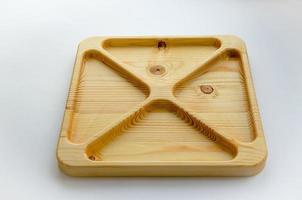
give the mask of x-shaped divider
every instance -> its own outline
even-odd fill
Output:
[[[127,68],[127,64],[121,62],[116,58],[114,57],[102,47],[95,47],[85,52],[91,51],[95,53],[100,54],[103,59],[102,60],[106,65],[134,79],[144,85],[149,89],[149,96],[142,102],[110,124],[101,131],[91,137],[83,144],[86,149],[86,156],[92,160],[97,160],[101,158],[95,157],[95,150],[99,148],[103,141],[109,138],[112,138],[128,125],[134,123],[145,111],[148,106],[158,102],[168,102],[177,108],[183,114],[180,114],[182,118],[188,121],[199,131],[213,141],[227,148],[236,156],[238,146],[243,145],[243,143],[232,137],[222,134],[215,130],[215,128],[211,127],[200,120],[202,117],[202,113],[199,113],[199,117],[195,116],[193,111],[183,102],[179,101],[173,94],[175,87],[187,81],[197,73],[201,75],[210,67],[210,63],[224,54],[230,51],[237,51],[236,48],[232,48],[222,46],[215,51],[213,55],[208,58],[204,62],[192,69],[188,69],[184,67],[183,73],[181,77],[177,77],[177,80],[168,84],[164,84],[155,81],[139,73],[133,69]]]

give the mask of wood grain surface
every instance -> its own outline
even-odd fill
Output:
[[[69,175],[80,176],[247,176],[256,174],[263,168],[266,158],[267,151],[249,67],[245,45],[240,39],[234,36],[204,36],[200,37],[97,37],[89,38],[81,42],[79,46],[60,136],[57,149],[57,156],[60,168]]]

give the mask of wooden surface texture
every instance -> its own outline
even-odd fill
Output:
[[[196,36],[194,37],[95,37],[86,39],[80,43],[78,50],[63,122],[57,149],[57,156],[60,168],[69,175],[80,176],[247,176],[256,174],[263,168],[267,152],[260,118],[250,72],[246,49],[244,43],[238,38],[234,36]]]

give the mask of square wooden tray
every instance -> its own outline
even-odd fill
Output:
[[[254,175],[262,169],[266,159],[267,151],[249,67],[245,44],[235,36],[203,36],[201,37],[94,37],[82,41],[79,46],[60,136],[57,148],[57,156],[60,168],[69,175],[80,176],[245,176]]]

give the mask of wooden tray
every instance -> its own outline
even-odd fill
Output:
[[[208,37],[94,37],[82,41],[79,46],[73,75],[57,150],[57,156],[60,168],[69,175],[80,176],[247,176],[256,174],[263,168],[267,152],[250,72],[245,46],[241,40],[233,36],[212,36]]]

